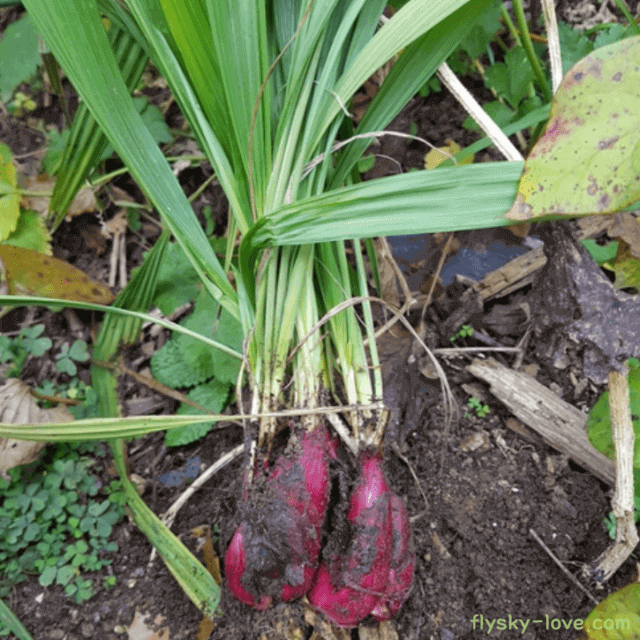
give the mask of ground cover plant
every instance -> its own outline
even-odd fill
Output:
[[[379,447],[385,419],[364,255],[366,250],[376,281],[375,262],[371,244],[357,239],[418,229],[425,231],[495,225],[514,200],[521,162],[453,168],[359,184],[358,160],[372,139],[457,46],[490,2],[409,3],[378,31],[383,3],[315,2],[272,6],[246,1],[235,16],[224,3],[130,2],[130,15],[114,2],[99,5],[113,25],[132,36],[166,76],[231,204],[225,256],[221,263],[196,221],[166,162],[132,106],[95,7],[76,1],[72,11],[51,14],[49,3],[32,0],[26,4],[47,41],[105,133],[161,216],[196,272],[215,314],[227,313],[242,327],[243,343],[232,347],[214,333],[214,347],[236,361],[240,373],[236,396],[242,407],[242,375],[247,374],[250,392],[246,429],[252,444],[245,469],[244,510],[230,548],[241,567],[243,556],[268,553],[285,520],[291,539],[262,567],[239,568],[238,594],[260,608],[275,598],[286,600],[310,589],[318,608],[339,624],[354,625],[370,612],[379,619],[393,613],[410,585],[406,572],[411,565],[407,544],[386,544],[386,556],[368,573],[358,552],[364,526],[356,502],[370,470],[380,487],[385,481],[369,469]],[[320,587],[307,579],[319,565],[318,528],[327,487],[322,468],[306,487],[313,509],[305,504],[291,511],[283,499],[293,487],[301,490],[307,443],[319,440],[323,465],[333,456],[323,433],[328,423],[342,437],[342,452],[360,475],[352,481],[347,504],[353,506],[348,551],[338,559],[339,570],[327,569]],[[149,535],[187,592],[209,616],[215,612],[219,588],[157,523],[127,482],[122,440],[113,446],[127,496],[140,527]],[[113,308],[145,312],[154,297],[158,271],[170,245],[166,231]],[[355,131],[345,110],[351,96],[370,74],[405,46],[405,50]],[[408,524],[396,500],[383,490],[372,505],[374,538],[406,540]],[[141,316],[128,315],[125,326],[117,315],[108,317],[95,346],[94,358],[103,363],[114,358],[120,343],[135,341]],[[202,418],[92,421],[94,437],[113,437],[195,423]],[[100,411],[106,419],[119,413],[112,370],[95,364],[92,385],[99,393]],[[271,483],[283,485],[273,521],[257,522],[252,508],[268,495]],[[342,590],[352,588],[370,589],[363,612],[339,610]],[[58,425],[56,438],[81,437],[78,425]],[[275,455],[277,434],[288,433],[293,450]],[[383,577],[398,585],[398,590],[380,595]],[[475,190],[482,207],[468,204],[468,190]],[[310,539],[300,538],[300,530],[316,529]],[[299,550],[295,564],[281,560]],[[252,536],[259,524],[267,533]],[[285,421],[282,408],[292,409]],[[341,407],[340,418],[330,405]]]
[[[0,593],[2,598],[9,596],[12,586],[25,580],[29,574],[36,574],[41,585],[46,586],[54,584],[63,586],[65,594],[80,603],[94,595],[96,587],[90,573],[99,571],[111,563],[110,554],[118,550],[117,544],[109,539],[114,525],[124,517],[123,507],[117,502],[117,492],[110,491],[116,499],[112,499],[101,490],[99,480],[91,470],[94,460],[85,454],[89,451],[104,455],[106,448],[102,445],[86,447],[61,445],[49,455],[49,460],[44,464],[37,462],[8,470],[8,479],[0,478],[0,495],[2,499],[0,510]],[[7,635],[8,627],[1,626],[0,635]]]

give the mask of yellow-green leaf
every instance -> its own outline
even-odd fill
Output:
[[[37,212],[30,210],[23,210],[19,218],[16,230],[9,237],[5,243],[18,247],[34,250],[47,255],[51,255],[50,236],[42,218]]]
[[[20,197],[19,193],[11,192],[17,187],[17,174],[16,169],[12,161],[11,152],[5,144],[0,151],[0,195],[0,237],[0,241],[7,238],[16,228],[19,215],[20,215]]]
[[[16,193],[9,193],[0,197],[0,241],[6,239],[10,234],[16,230],[20,213],[20,194]]]
[[[595,607],[586,619],[584,625],[585,637],[589,640],[627,640],[640,637],[640,583],[632,583],[613,593]]]
[[[4,270],[11,294],[24,293],[68,300],[74,300],[104,304],[109,304],[115,297],[107,286],[89,277],[82,271],[62,260],[31,250],[5,244],[0,246],[0,260],[4,265]]]
[[[445,139],[446,145],[444,146],[433,149],[426,154],[424,158],[424,166],[426,170],[434,169],[435,168],[461,151],[461,147],[456,142],[450,138]],[[472,164],[475,156],[471,155],[459,161],[458,164]]]
[[[551,105],[550,118],[544,133],[535,145],[526,162],[515,203],[505,217],[511,220],[527,220],[553,214],[567,215],[614,212],[629,206],[640,198],[640,142],[638,138],[638,114],[640,110],[640,35],[598,49],[577,63],[565,76]]]

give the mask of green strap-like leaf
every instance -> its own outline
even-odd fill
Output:
[[[315,138],[317,142],[310,146],[315,147],[336,116],[341,112],[341,104],[347,103],[361,85],[378,69],[402,49],[433,27],[457,9],[466,4],[470,0],[440,0],[436,3],[432,0],[411,0],[370,40],[338,82],[334,94],[329,96],[324,119],[317,125]]]
[[[238,359],[242,360],[242,354],[237,352],[230,348],[200,334],[175,323],[143,313],[115,307],[109,307],[101,305],[70,300],[56,299],[37,296],[16,296],[0,295],[0,305],[21,306],[44,306],[51,308],[58,306],[62,308],[75,308],[91,310],[136,318],[153,323],[176,332],[192,337],[220,350]]]
[[[461,41],[474,26],[477,20],[494,0],[474,0],[458,9],[406,48],[394,65],[366,111],[355,132],[357,134],[384,129],[452,53]],[[349,172],[365,150],[373,142],[370,138],[357,140],[347,146],[341,154],[335,174],[331,178],[331,188],[336,188],[343,184]]]
[[[48,209],[56,215],[52,224],[53,231],[65,217],[68,208],[90,172],[99,161],[108,144],[108,140],[89,111],[85,103],[81,103],[74,117],[69,137]],[[148,59],[145,51],[129,34],[113,25],[110,30],[110,39],[113,45],[117,60],[129,92],[133,91],[141,76]]]
[[[26,0],[25,5],[49,47],[130,171],[132,176],[157,209],[198,272],[206,274],[205,283],[211,292],[235,317],[239,317],[236,294],[210,245],[174,175],[154,140],[144,125],[132,102],[118,68],[95,3],[82,0],[68,0],[63,3],[52,3],[47,0]]]
[[[2,623],[20,640],[33,640],[32,637],[13,612],[7,606],[4,601],[0,600],[0,623]]]
[[[324,242],[348,237],[355,238],[437,232],[503,226],[510,223],[503,217],[513,202],[523,162],[497,162],[417,172],[387,177],[332,191],[287,205],[257,223],[244,240],[240,253],[253,247]]]

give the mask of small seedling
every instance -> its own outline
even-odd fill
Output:
[[[12,339],[4,335],[0,335],[0,364],[5,363],[11,363],[11,367],[5,372],[5,377],[18,377],[21,373],[25,362],[28,356],[32,355],[36,357],[40,357],[51,348],[52,344],[51,339],[41,336],[45,328],[43,324],[39,324],[31,327],[21,329],[17,337]]]
[[[614,540],[616,539],[617,529],[617,519],[612,510],[603,520],[603,523],[611,539]],[[636,495],[634,497],[634,522],[640,522],[640,496]]]
[[[449,338],[452,343],[461,338],[473,336],[474,330],[472,326],[468,325],[462,325],[459,331]]]
[[[490,413],[490,407],[487,405],[482,403],[477,397],[473,396],[468,401],[467,406],[474,411],[478,418],[483,418]],[[471,413],[467,412],[464,417],[468,418],[471,417]]]
[[[16,91],[13,99],[8,105],[10,113],[11,113],[19,117],[23,116],[25,112],[32,112],[37,108],[37,104],[32,97],[20,91]]]
[[[107,589],[114,586],[116,583],[116,577],[114,576],[108,576],[103,579],[103,583],[102,584],[104,589]]]

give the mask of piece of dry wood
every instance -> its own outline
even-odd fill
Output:
[[[503,296],[522,287],[531,282],[535,272],[544,266],[546,259],[541,246],[516,258],[499,268],[487,274],[474,286],[483,301],[488,300],[499,295]]]
[[[587,416],[579,410],[566,402],[527,374],[510,369],[492,359],[483,360],[475,359],[468,368],[472,374],[490,384],[490,390],[521,422],[540,434],[545,442],[559,451],[569,456],[580,465],[611,486],[615,484],[615,472],[614,463],[592,446],[588,439],[585,428]]]
[[[633,465],[635,435],[633,429],[630,410],[630,399],[627,372],[611,372],[609,376],[609,399],[612,437],[616,454],[616,483],[612,506],[613,512],[616,517],[616,540],[594,561],[592,572],[598,581],[602,583],[610,579],[633,552],[639,541],[634,518],[634,488]]]

